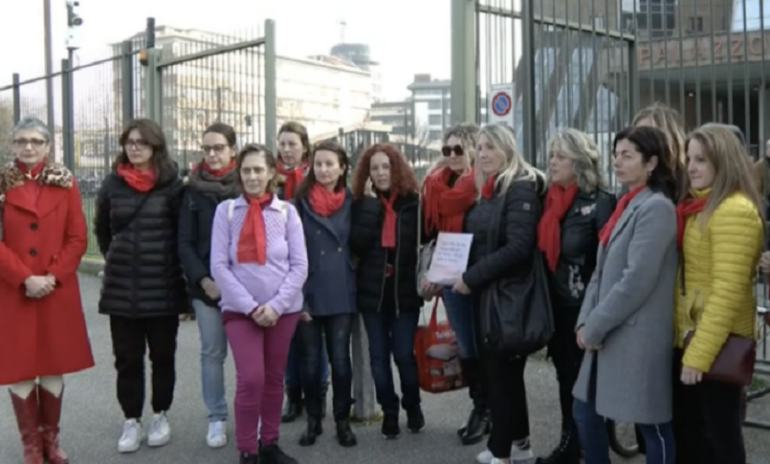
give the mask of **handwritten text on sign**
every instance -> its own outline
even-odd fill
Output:
[[[467,268],[467,266],[473,234],[440,232],[438,236],[433,255],[426,277],[428,281],[438,284],[451,286],[460,278]]]

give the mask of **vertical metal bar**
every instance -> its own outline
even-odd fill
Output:
[[[522,0],[522,36],[523,40],[522,54],[523,58],[522,62],[523,70],[522,74],[523,90],[523,151],[529,162],[535,164],[535,139],[536,135],[535,130],[535,110],[533,90],[535,85],[534,66],[534,0]]]
[[[631,118],[640,110],[640,94],[638,68],[637,46],[636,37],[633,40],[628,42],[627,46],[629,58],[628,68],[629,70],[629,80],[628,84],[630,97],[629,102],[629,114]]]
[[[55,109],[53,75],[52,29],[51,20],[51,0],[44,0],[44,29],[45,51],[46,90],[47,112],[47,123],[49,131],[52,135],[51,146],[51,152],[56,154],[55,141]]]
[[[161,50],[151,48],[146,50],[147,60],[147,65],[145,73],[145,99],[146,117],[160,124],[162,123],[161,116],[161,112],[160,89],[161,85],[160,78],[160,58]]]
[[[751,115],[750,109],[751,107],[751,100],[750,96],[752,90],[749,75],[750,71],[749,66],[749,38],[747,30],[747,9],[745,1],[742,2],[743,16],[743,62],[744,84],[744,119],[743,123],[747,145],[749,149],[749,155],[752,142],[752,134],[750,121]],[[733,18],[731,17],[731,23]]]
[[[12,88],[13,96],[13,117],[14,125],[18,124],[21,118],[21,106],[20,83],[20,76],[17,72],[12,75],[13,90]]]
[[[465,121],[474,121],[479,113],[478,107],[479,91],[477,80],[478,66],[474,57],[476,30],[475,9],[476,0],[451,0],[451,17],[452,27],[451,50],[451,115],[453,124]]]
[[[277,96],[276,92],[277,68],[275,21],[267,19],[264,24],[265,44],[265,58],[264,62],[265,72],[265,139],[267,147],[274,152],[276,147],[277,123]]]
[[[710,14],[710,31],[709,54],[711,66],[711,92],[712,114],[711,121],[722,121],[718,116],[717,109],[716,82],[716,73],[714,52],[715,36],[714,30],[716,22],[715,21],[715,13],[714,4],[716,0],[712,0],[709,2]],[[700,49],[700,42],[697,43],[696,53],[699,53]]]
[[[71,62],[66,59],[61,62],[62,75],[61,73],[62,89],[62,119],[63,157],[64,165],[73,172],[75,171],[74,140],[74,101],[73,97],[74,89]]]
[[[134,66],[133,45],[131,41],[124,41],[122,44],[121,71],[121,82],[122,86],[121,90],[122,100],[122,125],[127,123],[134,118],[134,100],[133,96],[134,80]]]
[[[765,147],[768,135],[766,126],[767,122],[765,110],[766,88],[766,58],[765,31],[765,20],[764,1],[760,1],[759,6],[760,23],[758,29],[762,35],[760,41],[762,58],[760,83],[758,91],[759,97],[758,113],[759,119],[759,158],[765,157]],[[767,197],[766,193],[769,187],[766,184],[763,194],[763,198]],[[767,173],[765,173],[765,180],[768,178]],[[767,164],[765,164],[765,170],[767,170]]]
[[[677,28],[678,30],[678,54],[679,88],[680,110],[681,117],[685,120],[685,125],[687,120],[686,111],[686,106],[687,98],[684,81],[684,69],[683,62],[684,58],[683,45],[683,35],[681,23],[683,17],[682,12],[682,1],[677,1],[678,7],[677,17],[680,23]]]
[[[702,89],[701,85],[700,58],[700,44],[701,38],[699,33],[703,31],[697,31],[698,33],[694,39],[695,49],[694,48],[695,64],[694,68],[696,76],[695,107],[696,118],[695,122],[697,128],[702,124]],[[693,15],[696,28],[697,30],[700,16],[698,14],[698,3],[693,1]]]
[[[727,100],[728,114],[727,121],[729,124],[733,124],[734,118],[733,89],[732,46],[732,21],[726,21],[727,37],[727,42],[726,46],[727,50],[727,67],[728,71],[727,88]],[[726,11],[728,3],[732,4],[731,0],[723,0],[723,17],[727,18],[727,11]]]

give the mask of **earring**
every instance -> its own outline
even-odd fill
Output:
[[[649,171],[647,172],[648,178],[652,176],[651,175],[652,171]]]

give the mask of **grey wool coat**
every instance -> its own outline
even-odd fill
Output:
[[[672,420],[672,385],[674,290],[678,262],[676,245],[677,221],[674,204],[661,193],[654,193],[646,187],[633,198],[617,222],[605,247],[600,245],[597,255],[597,266],[587,289],[576,328],[582,327],[585,344],[602,347],[597,351],[588,351],[585,356],[573,392],[575,398],[595,405],[598,415],[610,419],[641,424],[660,424]]]

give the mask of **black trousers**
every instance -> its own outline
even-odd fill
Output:
[[[352,393],[352,382],[353,376],[350,350],[352,329],[356,314],[343,314],[331,316],[314,316],[310,322],[299,322],[296,333],[300,338],[300,357],[305,379],[315,379],[304,384],[305,405],[308,416],[320,420],[322,413],[321,405],[324,400],[322,393],[322,385],[320,381],[320,362],[322,344],[321,339],[325,337],[325,345],[331,367],[333,398],[333,412],[335,420],[347,419],[350,414],[350,409],[353,404]]]
[[[580,309],[579,307],[555,306],[553,311],[555,331],[548,347],[548,353],[552,360],[556,371],[559,388],[559,399],[562,418],[562,430],[577,433],[572,413],[573,405],[573,396],[572,391],[579,374],[584,352],[577,344],[575,329]]]
[[[744,392],[742,387],[724,383],[705,380],[693,386],[687,386],[681,383],[680,379],[682,352],[677,350],[674,357],[674,364],[676,371],[674,377],[674,416],[673,421],[677,450],[677,462],[691,464],[745,464],[747,460],[742,430],[742,404]]]
[[[117,396],[126,419],[138,419],[142,417],[145,397],[145,372],[144,359],[149,346],[149,356],[152,366],[152,408],[155,413],[169,410],[172,404],[175,384],[175,358],[179,318],[177,315],[138,319],[134,319],[118,316],[110,316],[110,327],[117,374]]]
[[[482,350],[482,364],[486,373],[489,405],[491,412],[492,429],[488,442],[488,448],[494,457],[504,458],[509,457],[513,442],[527,439],[530,435],[526,390],[524,378],[524,373],[527,357],[512,357]]]

